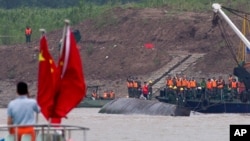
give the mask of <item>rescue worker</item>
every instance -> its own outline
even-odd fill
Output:
[[[216,97],[217,93],[217,81],[215,77],[214,76],[211,80],[212,86],[212,93],[211,95],[214,99]]]
[[[110,99],[114,99],[115,98],[115,94],[113,90],[111,90],[109,94],[110,98]]]
[[[148,82],[144,82],[144,85],[142,87],[142,93],[144,97],[148,100],[149,89],[147,83]]]
[[[200,90],[201,96],[201,98],[204,99],[206,87],[206,83],[205,78],[202,78],[200,83],[199,84],[200,88],[201,86],[201,92]]]
[[[165,96],[166,96],[173,93],[173,87],[176,87],[176,77],[173,77],[169,76],[168,84],[167,88],[165,92]]]
[[[180,91],[180,88],[182,88],[182,78],[181,77],[177,77],[176,82],[177,89],[177,93],[181,92]]]
[[[187,86],[186,95],[188,98],[192,97],[191,92],[191,88],[190,83],[191,79],[189,78],[187,78]]]
[[[245,89],[245,85],[242,80],[239,80],[238,85],[238,96],[236,97],[240,98],[240,96],[242,93],[243,92],[244,92],[246,88]]]
[[[31,42],[31,38],[32,30],[28,25],[25,30],[26,42],[26,43],[30,43]]]
[[[239,96],[238,95],[237,91],[238,87],[238,83],[234,77],[229,85],[230,89],[231,98]]]
[[[195,99],[197,95],[196,92],[197,83],[195,79],[194,80],[194,76],[190,81],[190,90],[191,88],[192,97]]]
[[[99,97],[95,90],[93,90],[91,96],[92,100],[95,100],[99,98]]]
[[[139,98],[138,89],[138,81],[136,80],[138,78],[133,79],[132,83],[133,81],[133,92],[132,97]]]
[[[170,76],[169,75],[166,79],[166,88],[173,87],[174,83],[172,77]]]
[[[187,88],[189,84],[189,82],[186,77],[187,76],[183,76],[183,78],[181,82],[182,87],[181,85],[182,89],[183,87],[183,92],[182,92],[184,97],[186,97],[188,90],[188,88]]]
[[[206,82],[206,86],[205,99],[210,98],[212,93],[212,89],[213,89],[211,80],[209,77],[208,80]]]
[[[233,78],[232,74],[229,74],[228,80],[228,84],[230,84],[232,82]]]
[[[148,86],[149,92],[148,99],[151,100],[152,98],[152,96],[153,92],[152,94],[153,90],[152,87],[153,83],[150,79]]]
[[[128,77],[127,79],[127,83],[128,93],[128,97],[132,97],[133,89],[133,83]]]
[[[107,91],[104,91],[102,99],[108,99],[109,95]]]
[[[217,94],[219,94],[221,101],[223,98],[224,92],[224,88],[225,82],[223,78],[221,77],[223,76],[219,76],[219,79],[217,81]]]

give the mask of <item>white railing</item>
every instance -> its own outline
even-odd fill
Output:
[[[0,136],[0,141],[2,140],[7,141],[18,141],[18,135],[16,133],[15,135],[11,134],[8,133],[9,129],[12,128],[16,131],[19,129],[17,128],[28,127],[34,127],[35,131],[35,141],[81,141],[86,141],[86,131],[90,130],[89,129],[89,128],[78,126],[71,125],[53,124],[37,124],[33,125],[27,125],[17,126],[13,125],[9,126],[0,126],[0,132],[2,136],[4,132],[4,136],[1,138]],[[31,135],[27,134],[23,134],[21,138],[19,141],[32,141],[32,139]]]

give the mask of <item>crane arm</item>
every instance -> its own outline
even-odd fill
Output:
[[[215,3],[211,6],[213,7],[213,11],[216,13],[218,13],[222,16],[232,29],[238,36],[246,46],[249,50],[250,48],[250,42],[248,40],[242,33],[229,18],[222,10],[221,7],[221,5],[217,3]]]
[[[246,46],[249,50],[250,48],[250,42],[248,40],[242,33],[234,24],[224,12],[222,11],[221,6],[220,4],[216,3],[215,2],[212,6],[215,13],[219,13],[229,25],[232,29],[242,41]],[[236,75],[240,80],[241,81],[245,84],[246,88],[246,91],[250,90],[250,74],[243,66],[239,66],[235,68],[234,69],[234,75]],[[250,92],[249,95],[250,97]]]

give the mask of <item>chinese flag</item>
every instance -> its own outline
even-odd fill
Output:
[[[38,88],[37,99],[38,103],[41,108],[41,111],[44,116],[48,121],[51,117],[53,113],[53,109],[54,99],[55,94],[57,69],[53,59],[52,58],[48,50],[48,47],[46,37],[43,35],[40,40],[40,44],[39,61],[38,80]]]
[[[57,98],[55,108],[56,115],[59,117],[66,117],[67,113],[69,112],[78,105],[85,96],[86,94],[86,85],[84,77],[83,72],[82,64],[80,55],[73,33],[71,32],[69,26],[67,29],[66,38],[63,46],[61,55],[59,59],[58,69],[60,77],[58,82],[59,82],[58,92],[56,98]]]

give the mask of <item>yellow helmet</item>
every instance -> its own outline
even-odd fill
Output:
[[[151,79],[149,82],[150,83],[152,83]]]
[[[172,85],[170,85],[169,88],[172,88]]]
[[[179,89],[182,91],[185,89],[181,88]]]
[[[173,89],[177,89],[176,85],[175,87],[174,85]]]

